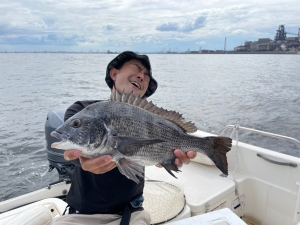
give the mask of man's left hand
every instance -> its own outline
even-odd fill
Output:
[[[195,158],[197,153],[194,151],[189,151],[186,153],[182,152],[180,149],[176,149],[175,151],[174,149],[174,155],[176,156],[175,163],[178,167],[179,168],[180,168],[184,165],[182,164],[186,164],[186,165],[190,163],[190,159],[194,159]],[[160,163],[155,166],[161,167]]]

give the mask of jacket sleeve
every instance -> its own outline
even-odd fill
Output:
[[[92,100],[90,101],[78,101],[76,102],[67,109],[64,116],[64,121],[65,121],[74,115],[79,112],[83,109],[89,105],[93,104],[97,102],[99,102],[99,100]]]

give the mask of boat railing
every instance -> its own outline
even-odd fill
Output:
[[[236,133],[236,144],[238,144],[238,131],[241,130],[248,131],[253,133],[257,133],[262,135],[271,137],[288,141],[294,143],[300,150],[300,141],[294,138],[289,137],[272,133],[254,129],[240,126],[238,125],[227,125],[227,126],[223,128],[224,129],[220,132],[220,136],[222,136],[226,130],[231,129],[233,130],[230,137],[232,138],[234,133]],[[256,155],[261,158],[271,163],[284,166],[297,167],[297,163],[291,162],[284,162],[278,161],[271,159],[266,156],[259,153],[256,154]]]
[[[262,135],[271,137],[279,139],[286,140],[295,144],[300,148],[300,141],[294,138],[286,136],[276,134],[259,130],[251,128],[244,127],[237,125],[226,125],[221,131],[219,135],[220,136],[222,136],[226,130],[230,129],[234,130],[233,131],[231,135],[232,137],[233,135],[233,133],[238,131],[239,130],[248,131],[253,133],[257,133]],[[237,139],[236,141],[238,141]]]

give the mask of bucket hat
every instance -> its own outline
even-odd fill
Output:
[[[146,92],[143,97],[148,97],[152,95],[156,90],[158,85],[156,80],[152,77],[152,73],[151,66],[149,59],[147,55],[140,55],[135,53],[131,51],[126,51],[121,53],[117,56],[109,63],[107,67],[105,80],[110,89],[112,89],[114,85],[114,81],[111,79],[110,74],[110,70],[113,68],[120,69],[123,65],[125,63],[131,60],[135,59],[140,61],[144,67],[148,70],[150,79],[147,91]]]

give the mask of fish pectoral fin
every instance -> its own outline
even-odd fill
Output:
[[[177,172],[181,172],[182,171],[178,169],[177,165],[176,165],[174,160],[170,163],[165,164],[161,163],[161,167],[162,165],[167,171],[167,172],[175,178],[177,179],[177,177],[171,172],[173,171]]]
[[[144,138],[136,137],[120,136],[116,136],[119,142],[119,144],[118,149],[123,150],[121,149],[125,149],[129,147],[141,147],[145,145],[150,145],[164,142],[164,140],[158,139]]]
[[[117,163],[118,170],[119,168],[120,173],[127,177],[127,178],[132,180],[138,184],[139,183],[140,183],[139,179],[136,177],[144,177],[144,164],[136,160],[132,160],[124,158],[120,158],[116,163]]]

